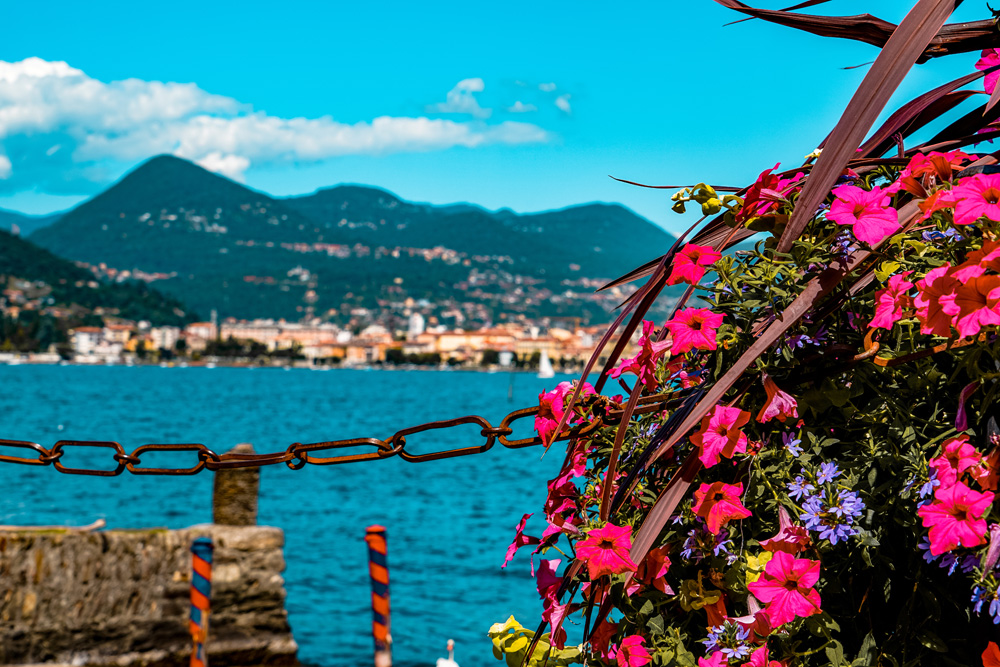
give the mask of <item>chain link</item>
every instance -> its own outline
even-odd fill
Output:
[[[402,429],[386,439],[360,438],[306,444],[295,442],[284,451],[262,454],[216,453],[205,445],[196,443],[140,445],[129,455],[117,441],[58,441],[50,450],[35,442],[0,439],[0,452],[5,448],[32,450],[36,457],[0,454],[0,462],[36,466],[52,465],[59,473],[95,476],[118,476],[125,471],[137,475],[194,475],[206,469],[211,471],[285,464],[291,469],[298,470],[308,464],[323,466],[385,459],[397,456],[406,462],[417,463],[484,453],[498,442],[505,448],[518,449],[543,444],[538,436],[516,439],[509,438],[513,433],[512,424],[519,420],[538,415],[539,405],[514,411],[505,416],[497,427],[480,416],[467,416],[427,423]],[[483,444],[427,453],[406,451],[407,437],[430,431],[448,429],[464,425],[474,425],[480,427],[480,437],[486,438]],[[620,423],[624,409],[602,396],[594,396],[581,404],[589,413],[588,420],[571,427],[554,439],[559,441],[588,436],[603,427]],[[60,458],[72,448],[104,448],[113,450],[114,468],[98,469],[74,468],[63,465]],[[141,467],[142,457],[159,452],[195,452],[196,463],[188,468]],[[659,411],[667,407],[671,400],[667,395],[653,395],[640,398],[633,415]],[[346,450],[371,447],[371,451],[318,456],[314,452]]]

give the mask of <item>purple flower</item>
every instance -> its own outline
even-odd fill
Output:
[[[805,480],[800,474],[799,476],[796,476],[795,480],[787,485],[790,497],[795,498],[797,501],[810,492],[815,490],[815,486]]]
[[[799,516],[807,529],[819,532],[820,539],[827,539],[833,545],[859,533],[855,525],[863,513],[865,505],[856,492],[844,489],[837,491],[836,496],[831,496],[825,490],[808,497],[803,504],[803,513]]]
[[[798,457],[802,453],[803,449],[801,446],[801,439],[795,437],[795,434],[789,432],[781,434],[783,445],[794,457]]]
[[[820,465],[820,471],[816,481],[821,484],[831,481],[840,475],[839,469],[836,463],[832,462],[825,462]]]
[[[739,624],[731,621],[727,621],[722,625],[709,627],[707,639],[701,641],[706,647],[706,652],[711,653],[720,651],[726,656],[727,660],[737,659],[744,660],[749,657],[752,649],[749,643],[750,631]]]

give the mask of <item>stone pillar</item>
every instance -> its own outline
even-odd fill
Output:
[[[260,476],[259,467],[222,470],[215,472],[213,495],[213,523],[223,525],[252,526],[257,524],[258,497]],[[236,446],[228,453],[241,454],[255,454],[253,446],[247,442]]]

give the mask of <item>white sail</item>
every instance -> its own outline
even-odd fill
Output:
[[[544,349],[541,353],[539,364],[539,369],[538,378],[553,378],[555,373],[547,353]]]

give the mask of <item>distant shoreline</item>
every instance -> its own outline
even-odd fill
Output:
[[[376,371],[470,372],[495,374],[506,373],[522,375],[538,375],[538,369],[494,367],[490,366],[433,366],[404,364],[398,365],[385,364],[371,365],[286,365],[214,362],[154,363],[94,363],[63,360],[58,361],[26,360],[11,361],[7,360],[0,360],[0,367],[23,366],[64,366],[87,367],[115,367],[134,368],[143,367],[173,369],[196,368],[208,369],[237,368],[253,370],[299,370],[320,371],[341,370]],[[572,370],[556,370],[554,375],[580,375],[583,367]]]

